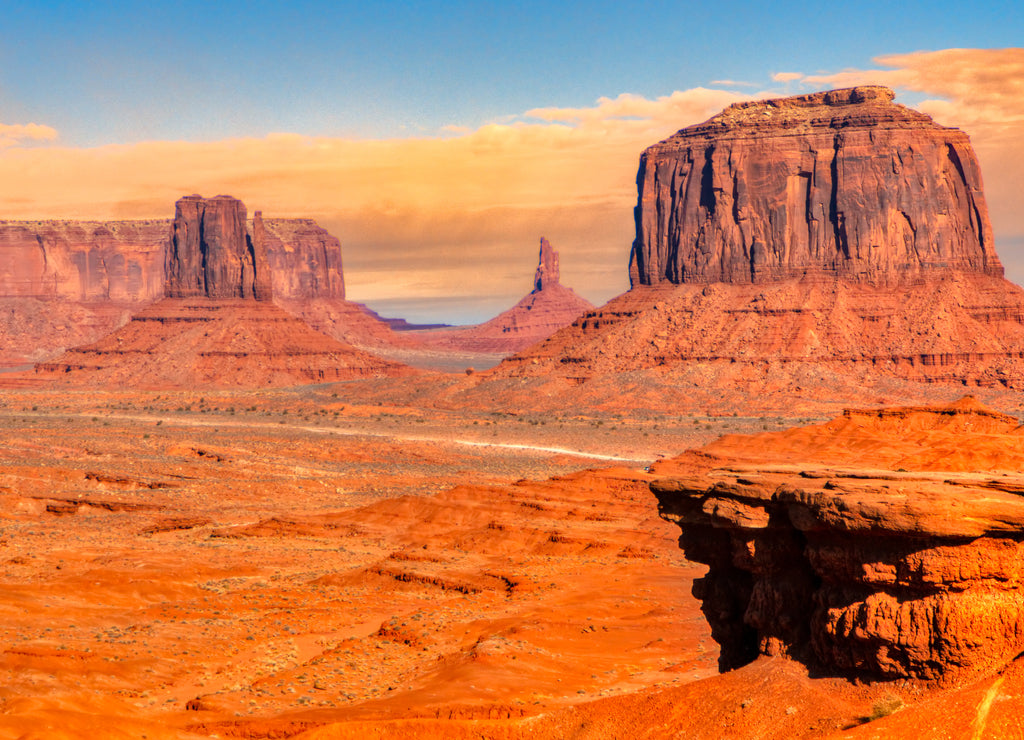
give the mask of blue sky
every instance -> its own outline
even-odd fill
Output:
[[[644,146],[715,111],[738,96],[797,93],[819,88],[804,78],[879,69],[878,57],[952,49],[1000,49],[1024,40],[1024,11],[1020,2],[804,4],[744,3],[464,3],[181,2],[173,4],[110,2],[0,2],[0,126],[44,125],[53,135],[0,134],[0,166],[34,148],[65,151],[58,169],[89,193],[109,192],[108,202],[7,183],[0,195],[0,217],[159,216],[163,201],[200,187],[237,194],[268,214],[309,215],[325,221],[344,243],[350,296],[426,319],[482,320],[520,292],[516,275],[527,286],[533,265],[517,263],[536,251],[536,237],[554,234],[562,243],[564,275],[584,295],[601,302],[623,288],[636,160]],[[674,121],[667,119],[623,147],[601,211],[597,191],[573,200],[577,178],[526,167],[523,177],[553,178],[550,209],[536,188],[505,194],[497,177],[492,204],[444,188],[475,171],[444,172],[444,154],[430,154],[431,167],[403,173],[400,156],[395,140],[444,140],[543,121],[554,135],[559,121],[531,114],[537,109],[597,110],[600,99],[629,94],[648,101],[704,89],[718,91]],[[387,142],[397,159],[380,160],[400,178],[422,177],[425,183],[355,187],[372,176],[345,166],[311,180],[306,197],[299,181],[286,194],[266,185],[292,153],[271,161],[266,137],[278,132],[320,142]],[[175,154],[184,164],[177,170],[140,157],[160,183],[127,169],[129,152],[157,152],[154,141],[223,146],[239,140],[261,140],[258,155],[231,144],[239,160],[222,155],[215,175],[199,158]],[[425,243],[438,252],[454,277],[450,289],[437,274],[426,284],[399,271]],[[908,105],[956,93],[919,83],[897,90]],[[490,205],[512,226],[501,234],[471,233]],[[993,209],[997,235],[1024,250],[1024,226],[1001,227]],[[554,156],[569,146],[589,147],[600,156],[600,134],[551,145]],[[486,266],[495,253],[509,258],[497,271]],[[463,156],[479,157],[480,143],[467,142]],[[968,121],[966,97],[960,93],[958,109]],[[468,281],[458,270],[472,267],[478,279]],[[772,79],[784,72],[800,73],[795,80]],[[66,162],[95,159],[94,168]],[[382,288],[392,272],[393,295]],[[438,202],[456,204],[443,214]]]
[[[1024,36],[1024,4],[1007,2],[967,6],[962,3],[627,3],[205,2],[155,3],[7,2],[0,22],[0,109],[5,119],[41,120],[60,130],[62,143],[81,146],[160,139],[205,140],[280,131],[369,138],[439,134],[444,125],[476,126],[538,106],[587,106],[599,97],[628,92],[652,97],[721,80],[749,82],[757,89],[769,86],[771,73],[796,69],[809,73],[867,66],[877,55],[958,47],[996,48],[1018,44]]]

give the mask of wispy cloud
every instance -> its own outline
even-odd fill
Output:
[[[54,141],[58,135],[56,130],[49,126],[34,123],[22,124],[0,124],[0,148],[18,145],[28,142]]]
[[[757,88],[761,86],[759,83],[726,79],[720,80],[712,80],[709,84],[725,87],[738,87]]]

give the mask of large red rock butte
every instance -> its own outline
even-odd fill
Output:
[[[71,350],[57,359],[36,366],[37,378],[72,386],[97,384],[117,387],[160,388],[204,388],[265,386],[342,380],[357,377],[404,374],[408,369],[326,336],[271,302],[272,292],[264,222],[257,211],[252,237],[247,233],[245,204],[226,195],[208,199],[191,196],[179,200],[167,253],[165,294],[169,296],[137,312],[125,327],[93,344]]]
[[[469,352],[508,354],[522,350],[548,337],[556,331],[568,325],[584,312],[593,309],[593,305],[560,282],[559,255],[546,238],[541,237],[538,263],[531,291],[514,306],[482,324],[465,327],[417,332],[413,335],[429,346]]]
[[[1002,277],[984,199],[979,165],[965,133],[938,125],[926,115],[893,103],[893,91],[883,87],[859,87],[788,98],[735,104],[704,123],[684,129],[642,153],[638,178],[637,232],[631,259],[631,273],[637,283],[772,282],[820,271],[853,279],[883,282],[913,278],[933,270],[959,269]]]
[[[209,199],[194,194],[178,200],[166,262],[165,296],[171,298],[205,297],[215,299],[241,298],[268,301],[272,298],[265,242],[265,233],[260,212],[255,215],[253,239],[248,236],[246,208],[240,200],[222,195]]]
[[[625,374],[657,404],[677,404],[682,388],[694,399],[705,390],[739,389],[745,397],[771,400],[779,389],[790,394],[778,402],[787,407],[796,396],[834,396],[842,404],[862,401],[865,390],[903,379],[918,386],[904,397],[923,397],[920,382],[1008,388],[1024,388],[1024,291],[1005,280],[993,244],[978,165],[966,135],[895,103],[888,88],[867,87],[735,105],[702,124],[685,129],[644,152],[639,168],[636,231],[630,266],[633,289],[507,362],[495,373],[499,378],[532,377],[539,383],[576,384],[579,401],[617,394]]]

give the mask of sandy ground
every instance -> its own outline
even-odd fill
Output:
[[[1024,680],[1018,667],[955,692],[914,684],[865,684],[811,675],[792,661],[762,661],[719,676],[716,647],[691,588],[704,569],[682,559],[675,527],[659,518],[648,469],[673,470],[666,457],[725,435],[773,432],[820,419],[566,411],[544,414],[435,409],[393,403],[342,384],[258,392],[0,391],[0,738],[390,737],[561,738],[1020,737]],[[766,451],[827,446],[784,432],[763,438]],[[729,436],[723,444],[734,456],[750,449],[749,438]]]
[[[456,421],[448,414],[341,403],[328,386],[312,400],[297,403],[294,394],[137,394],[5,392],[0,400],[0,645],[0,737],[283,736],[332,722],[400,716],[466,718],[528,716],[599,697],[695,680],[716,673],[716,650],[688,588],[701,569],[683,561],[671,526],[659,520],[643,468],[671,450],[715,433],[690,419],[652,421],[644,430],[613,418],[532,419],[482,413]]]

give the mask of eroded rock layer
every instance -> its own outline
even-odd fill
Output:
[[[165,298],[138,311],[127,325],[96,343],[68,351],[53,361],[36,365],[36,377],[43,382],[75,387],[130,387],[147,389],[260,387],[280,386],[407,374],[409,369],[322,334],[271,302],[239,299],[181,299]]]
[[[1002,667],[1024,651],[1024,479],[1013,473],[943,471],[941,461],[932,459],[918,470],[887,472],[876,468],[728,463],[652,482],[662,515],[681,526],[680,543],[688,559],[710,565],[709,573],[694,589],[722,651],[722,667],[742,665],[760,654],[790,656],[831,673],[928,679],[954,683]],[[963,448],[990,446],[993,435],[1002,435],[1017,454],[1021,432],[1017,420],[966,401],[946,407],[851,413],[832,428],[849,428],[850,418],[873,416],[874,439],[892,438],[896,447],[929,448],[934,440],[957,435]],[[789,435],[787,461],[800,460],[808,451],[805,437]],[[758,449],[758,439],[737,439],[723,447]],[[840,448],[856,449],[860,438],[856,435]],[[983,469],[986,463],[978,456],[972,464]],[[815,437],[833,437],[826,428]]]
[[[64,385],[151,388],[214,388],[276,386],[406,373],[407,368],[377,357],[317,331],[272,302],[267,230],[259,211],[254,216],[252,235],[248,233],[244,203],[227,195],[208,199],[191,195],[178,201],[166,254],[165,297],[135,314],[127,325],[96,343],[70,350],[56,360],[36,365],[36,378]],[[325,291],[331,293],[330,266],[324,263]],[[307,283],[307,291],[319,292],[320,284]],[[327,239],[320,242],[326,252]]]
[[[734,105],[701,125],[691,127],[648,149],[641,158],[631,270],[632,290],[581,317],[546,341],[506,360],[494,375],[501,379],[533,378],[524,391],[537,396],[557,379],[580,387],[568,390],[580,402],[608,399],[626,387],[645,404],[719,406],[717,399],[729,393],[746,406],[789,408],[799,398],[828,398],[845,406],[893,389],[893,380],[1016,389],[1024,386],[1024,291],[1004,279],[994,248],[977,163],[964,133],[937,125],[926,116],[893,103],[890,89],[869,87]],[[898,391],[907,402],[934,398],[932,390],[903,384]]]
[[[127,221],[54,221],[0,221],[0,366],[13,366],[49,359],[72,347],[91,343],[124,325],[135,310],[164,296],[165,254],[172,238],[172,220]],[[266,277],[262,271],[249,280],[249,294],[272,294],[276,302],[338,339],[376,338],[381,345],[393,338],[382,322],[374,321],[361,306],[345,301],[340,241],[310,219],[265,219],[256,211],[246,229],[247,244],[236,269],[241,294],[241,258],[270,265]],[[198,272],[193,275],[191,292],[199,292],[200,280]],[[318,320],[326,314],[330,320]]]
[[[239,199],[223,195],[208,199],[193,194],[177,201],[166,258],[165,295],[171,298],[203,297],[217,299],[241,298],[270,301],[269,272],[265,246],[262,242],[264,232],[261,219],[257,215],[257,225],[254,229],[261,243],[258,251],[248,233],[246,207]]]
[[[893,103],[893,91],[880,87],[860,87],[781,99],[734,104],[705,123],[684,129],[643,152],[638,175],[637,233],[630,262],[633,284],[776,281],[818,271],[860,280],[894,282],[937,270],[958,269],[1001,277],[1003,269],[995,253],[979,167],[966,133],[939,126],[925,115]]]

